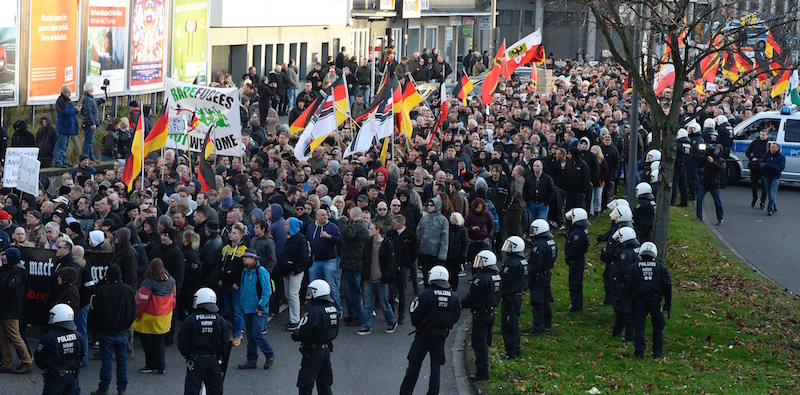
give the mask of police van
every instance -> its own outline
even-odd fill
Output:
[[[768,140],[780,143],[780,149],[786,158],[786,166],[781,176],[781,180],[788,181],[800,181],[800,112],[796,106],[784,107],[779,111],[761,112],[744,121],[734,127],[734,139],[728,163],[728,180],[730,184],[744,177],[749,177],[750,173],[748,166],[749,161],[745,154],[750,143],[754,140],[759,138],[760,131],[766,129],[770,130]]]

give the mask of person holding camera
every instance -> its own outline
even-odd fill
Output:
[[[700,179],[697,197],[696,215],[698,220],[703,220],[703,200],[706,193],[710,192],[714,201],[716,211],[717,225],[723,225],[723,208],[720,196],[720,191],[723,180],[722,179],[726,174],[726,165],[725,160],[721,155],[723,148],[722,144],[717,144],[713,145],[709,145],[705,154],[698,164],[700,175]]]

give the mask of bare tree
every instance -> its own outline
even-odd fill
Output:
[[[661,260],[666,257],[666,247],[676,154],[676,132],[704,111],[729,100],[733,93],[742,92],[760,78],[776,79],[775,73],[785,71],[790,66],[773,58],[765,68],[754,67],[750,70],[736,70],[737,78],[720,80],[725,60],[737,55],[742,59],[749,59],[743,48],[748,37],[764,34],[768,31],[781,32],[797,25],[797,11],[761,18],[773,10],[755,10],[744,20],[736,10],[736,0],[708,0],[707,4],[693,0],[577,0],[585,5],[596,18],[598,30],[608,44],[613,57],[630,75],[630,82],[641,94],[641,105],[650,107],[650,120],[652,125],[653,147],[658,147],[662,153],[657,194],[657,207],[653,241],[657,244]],[[717,91],[706,93],[692,114],[681,116],[681,106],[693,95],[696,70],[707,62],[718,62],[720,73],[716,75]],[[654,83],[659,70],[668,65],[674,67],[675,85],[656,94]],[[757,58],[763,57],[763,44],[753,49]],[[634,42],[636,30],[643,36],[641,42]],[[662,57],[663,52],[671,52],[666,58]]]

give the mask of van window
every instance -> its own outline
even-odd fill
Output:
[[[790,143],[795,143],[800,142],[800,120],[787,119],[784,125],[784,141]]]
[[[780,118],[765,118],[753,122],[740,131],[734,138],[737,140],[755,140],[759,138],[760,131],[766,128],[771,124],[775,126],[769,134],[769,140],[774,141],[777,137],[777,131],[780,124]]]

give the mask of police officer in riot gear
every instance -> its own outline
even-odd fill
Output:
[[[615,258],[613,261],[611,271],[613,278],[613,289],[612,291],[615,302],[614,306],[615,316],[615,321],[611,336],[620,336],[625,329],[625,335],[622,342],[634,341],[634,336],[633,321],[630,308],[630,293],[625,287],[625,276],[627,269],[636,263],[639,243],[633,228],[627,227],[623,227],[616,232],[613,237],[617,243]]]
[[[716,130],[719,139],[718,143],[723,145],[723,149],[722,154],[723,158],[728,158],[733,141],[733,128],[730,123],[728,119],[725,115],[719,115],[714,118],[716,125]]]
[[[690,135],[689,137],[691,146],[691,158],[687,164],[688,198],[689,201],[695,201],[699,183],[699,176],[697,172],[697,164],[702,156],[700,148],[700,144],[705,144],[701,132],[701,126],[694,120],[686,125]]]
[[[473,262],[473,268],[478,270],[475,278],[472,282],[468,293],[462,302],[462,308],[469,308],[473,315],[471,342],[476,358],[476,373],[469,376],[470,381],[489,380],[488,359],[488,348],[491,344],[491,333],[495,318],[495,309],[499,303],[501,294],[501,278],[495,254],[488,250],[483,250],[476,255]]]
[[[430,353],[430,374],[428,394],[438,394],[440,383],[440,369],[445,361],[444,345],[450,330],[461,316],[461,305],[456,293],[450,290],[449,273],[443,266],[434,266],[429,273],[429,282],[430,286],[417,296],[410,305],[409,310],[412,323],[415,327],[415,337],[407,357],[409,364],[400,389],[400,395],[409,395],[413,393],[425,355]]]
[[[336,306],[330,294],[330,285],[324,280],[318,279],[311,282],[308,286],[311,300],[305,314],[301,317],[298,330],[292,333],[292,339],[301,343],[300,351],[302,355],[301,367],[298,376],[297,384],[300,395],[311,395],[316,382],[318,395],[332,394],[331,387],[333,379],[330,357],[333,347],[332,341],[338,336],[338,315]]]
[[[605,294],[603,305],[613,305],[613,299],[611,295],[613,277],[610,270],[615,256],[616,246],[616,242],[612,237],[616,231],[625,226],[632,226],[632,213],[630,209],[628,201],[624,199],[616,199],[608,203],[607,207],[610,211],[609,216],[611,219],[611,225],[607,231],[597,236],[597,243],[606,242],[606,246],[601,254],[601,260],[605,265],[603,273],[604,290]],[[625,206],[625,209],[618,209],[619,206]],[[620,219],[630,218],[625,222]]]
[[[524,240],[518,236],[510,236],[504,243],[501,250],[506,253],[506,256],[501,273],[502,286],[501,291],[502,302],[501,309],[501,330],[507,359],[513,359],[520,356],[520,333],[518,321],[521,311],[522,292],[528,287],[528,263],[524,256],[525,246]]]
[[[572,303],[569,309],[570,312],[580,312],[583,308],[583,280],[586,261],[584,256],[588,251],[589,245],[587,228],[590,224],[587,212],[581,208],[574,208],[565,214],[565,218],[570,224],[569,229],[565,237],[566,239],[564,250],[565,257],[565,261],[569,268],[568,285],[570,298]]]
[[[647,183],[643,182],[637,185],[635,190],[637,199],[639,200],[633,212],[634,229],[637,235],[640,240],[650,241],[652,237],[652,232],[654,224],[656,204],[651,185]]]
[[[73,309],[67,304],[56,304],[50,311],[49,323],[51,327],[49,332],[42,338],[34,354],[34,361],[38,367],[44,370],[44,388],[43,395],[53,395],[58,394],[71,395],[77,392],[77,381],[81,357],[86,350],[83,350],[82,335],[76,331],[77,327],[74,322],[75,315]]]
[[[551,274],[558,253],[558,249],[548,223],[546,220],[538,219],[531,223],[530,234],[534,237],[528,261],[529,265],[529,278],[530,304],[532,308],[533,324],[530,334],[537,335],[550,328],[552,323],[552,312],[550,304],[553,300],[550,286]]]
[[[708,118],[703,122],[703,127],[702,136],[704,141],[707,146],[712,145],[719,143],[720,138],[716,126],[714,118]]]
[[[222,394],[225,370],[231,347],[231,329],[227,322],[218,313],[217,298],[213,290],[204,287],[197,290],[194,295],[193,307],[196,311],[185,319],[178,335],[178,349],[187,361],[184,395],[195,395],[200,393],[203,383],[207,394]]]
[[[673,187],[671,199],[671,205],[675,205],[678,191],[680,191],[680,198],[681,196],[680,206],[684,207],[688,205],[688,178],[687,169],[688,165],[692,160],[692,146],[686,129],[680,128],[677,133],[676,150],[676,156],[673,180]]]
[[[665,322],[660,299],[664,299],[663,310],[667,311],[671,310],[672,296],[672,283],[667,269],[661,262],[656,262],[657,248],[652,242],[644,242],[640,248],[638,262],[629,268],[626,277],[626,287],[629,291],[632,299],[632,309],[634,316],[635,339],[634,343],[635,357],[643,358],[645,347],[645,327],[647,315],[651,315],[651,323],[653,327],[653,343],[652,348],[654,359],[663,357],[663,333]]]

